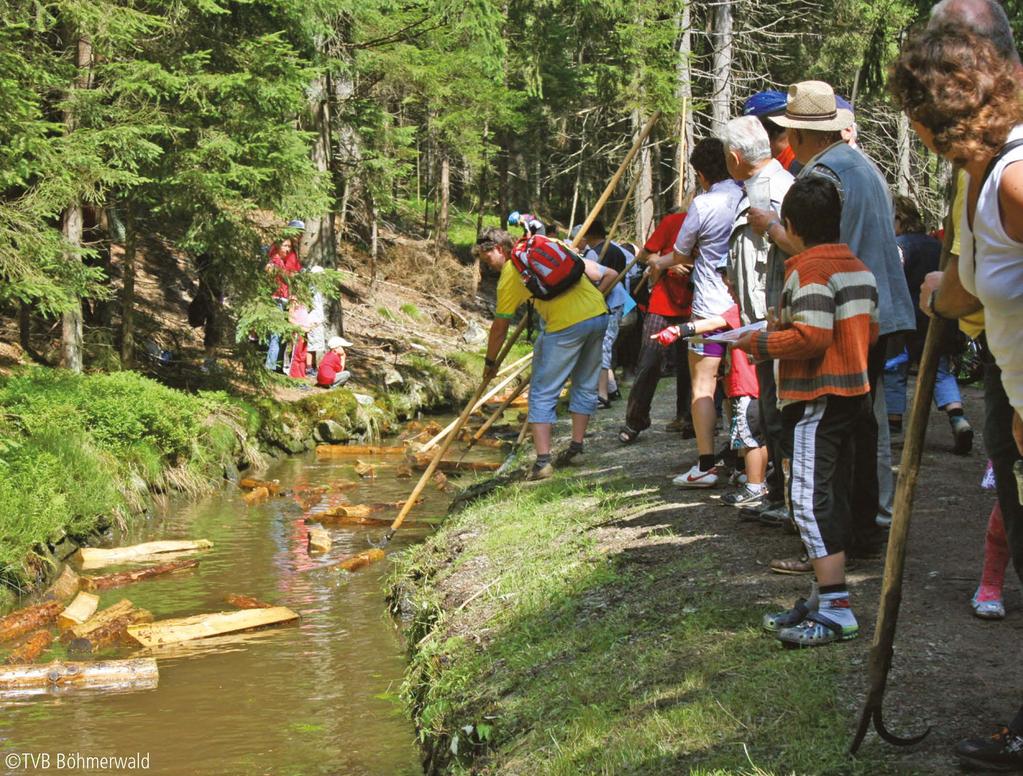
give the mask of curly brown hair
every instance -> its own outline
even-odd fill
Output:
[[[920,123],[932,133],[935,147],[944,156],[959,164],[993,156],[1003,144],[1012,128],[1023,120],[1023,108],[1014,64],[1002,57],[993,42],[961,25],[943,24],[915,31],[907,40],[889,72],[889,88],[896,101],[912,120]]]

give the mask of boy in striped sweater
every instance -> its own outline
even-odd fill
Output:
[[[785,280],[778,318],[769,314],[768,330],[747,335],[735,345],[758,359],[777,359],[778,402],[785,428],[784,458],[788,459],[788,492],[793,516],[814,569],[816,583],[809,599],[799,599],[791,610],[765,616],[763,624],[787,646],[815,646],[856,638],[859,626],[851,609],[845,578],[845,549],[850,538],[854,427],[871,417],[867,368],[868,347],[878,338],[877,288],[872,272],[843,245],[838,243],[842,204],[833,183],[815,175],[795,182],[783,202],[781,216],[799,251],[785,262]]]

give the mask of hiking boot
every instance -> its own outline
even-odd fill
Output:
[[[552,464],[548,462],[548,463],[541,465],[534,463],[533,467],[530,473],[527,477],[527,480],[532,481],[538,481],[550,478],[554,473],[554,468]]]
[[[715,487],[718,481],[718,470],[716,466],[706,471],[701,470],[698,464],[694,464],[688,471],[681,474],[672,479],[672,483],[677,486],[685,488],[708,488]]]
[[[572,442],[568,447],[557,455],[554,462],[559,466],[570,464],[575,458],[583,453],[583,445]]]
[[[1004,727],[989,738],[964,739],[956,745],[956,753],[964,767],[982,770],[1005,772],[1023,772],[1023,737],[1006,727]]]
[[[724,505],[736,507],[751,507],[759,505],[763,503],[764,493],[763,489],[757,490],[753,490],[746,484],[733,492],[723,495],[720,502]]]
[[[959,455],[968,455],[972,449],[972,445],[974,433],[972,427],[965,417],[961,416],[954,416],[949,418],[953,436],[954,443],[953,448],[953,453]]]
[[[614,391],[609,393],[608,398],[613,401],[621,399],[622,395],[620,389],[616,388]]]
[[[971,603],[975,616],[982,619],[995,620],[999,620],[1004,619],[1005,615],[1004,601],[1000,598],[996,598],[982,601],[978,600],[980,590],[978,587],[971,599]]]
[[[797,625],[805,619],[811,612],[816,610],[816,604],[810,604],[803,597],[799,597],[791,608],[783,611],[765,614],[762,619],[762,627],[769,632],[777,633],[780,629]]]
[[[692,422],[690,417],[682,416],[684,417],[676,417],[665,425],[665,431],[669,432],[686,434],[689,431],[695,434],[695,430],[693,428]],[[683,437],[687,439],[692,437]]]
[[[833,643],[848,641],[856,638],[859,634],[858,624],[843,626],[829,618],[820,611],[814,611],[809,613],[803,621],[796,625],[782,628],[777,631],[777,638],[784,646],[792,648],[822,646]]]

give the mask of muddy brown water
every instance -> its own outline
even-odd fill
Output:
[[[0,773],[41,773],[55,770],[57,753],[99,757],[149,754],[147,774],[264,774],[306,776],[314,774],[421,774],[414,731],[397,699],[404,663],[403,645],[386,611],[383,583],[390,565],[386,560],[350,575],[326,570],[325,565],[369,548],[368,539],[380,540],[385,527],[328,527],[334,545],[326,555],[308,555],[305,513],[294,497],[282,497],[248,508],[231,486],[201,501],[171,497],[151,519],[112,540],[111,547],[161,539],[204,538],[215,542],[196,570],[101,592],[101,608],[126,598],[161,619],[233,609],[223,601],[227,593],[241,593],[291,608],[302,615],[299,623],[246,634],[195,641],[154,651],[161,672],[157,689],[119,693],[79,690],[18,697],[0,696]],[[387,502],[406,498],[417,479],[396,479],[393,473],[399,459],[361,457],[380,464],[377,478],[363,481],[354,473],[354,460],[318,460],[311,453],[276,463],[264,476],[291,490],[350,479],[359,485],[342,493],[350,503]],[[424,500],[387,548],[392,553],[423,539],[445,512],[451,497],[430,484],[424,492]],[[50,755],[49,769],[16,763],[12,755]],[[328,493],[310,514],[343,502],[338,493]],[[116,773],[118,769],[63,768],[68,773]],[[124,649],[109,654],[118,658],[145,653]],[[480,450],[472,456],[498,458],[497,452]],[[55,647],[42,660],[63,655]],[[130,566],[87,572],[100,575]]]

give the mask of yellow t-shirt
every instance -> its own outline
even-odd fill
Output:
[[[961,253],[960,230],[959,226],[963,215],[969,183],[968,175],[964,170],[960,170],[955,199],[952,206],[952,222],[955,229],[951,248],[951,252],[958,257]],[[984,330],[985,326],[984,311],[980,310],[959,319],[959,328],[972,339],[976,339]]]
[[[608,312],[604,297],[592,282],[584,275],[574,286],[553,299],[547,301],[536,299],[534,303],[535,309],[545,322],[546,331],[553,333],[585,320],[604,314]],[[497,287],[497,303],[495,315],[502,318],[513,318],[518,307],[532,297],[510,258],[502,268]]]

